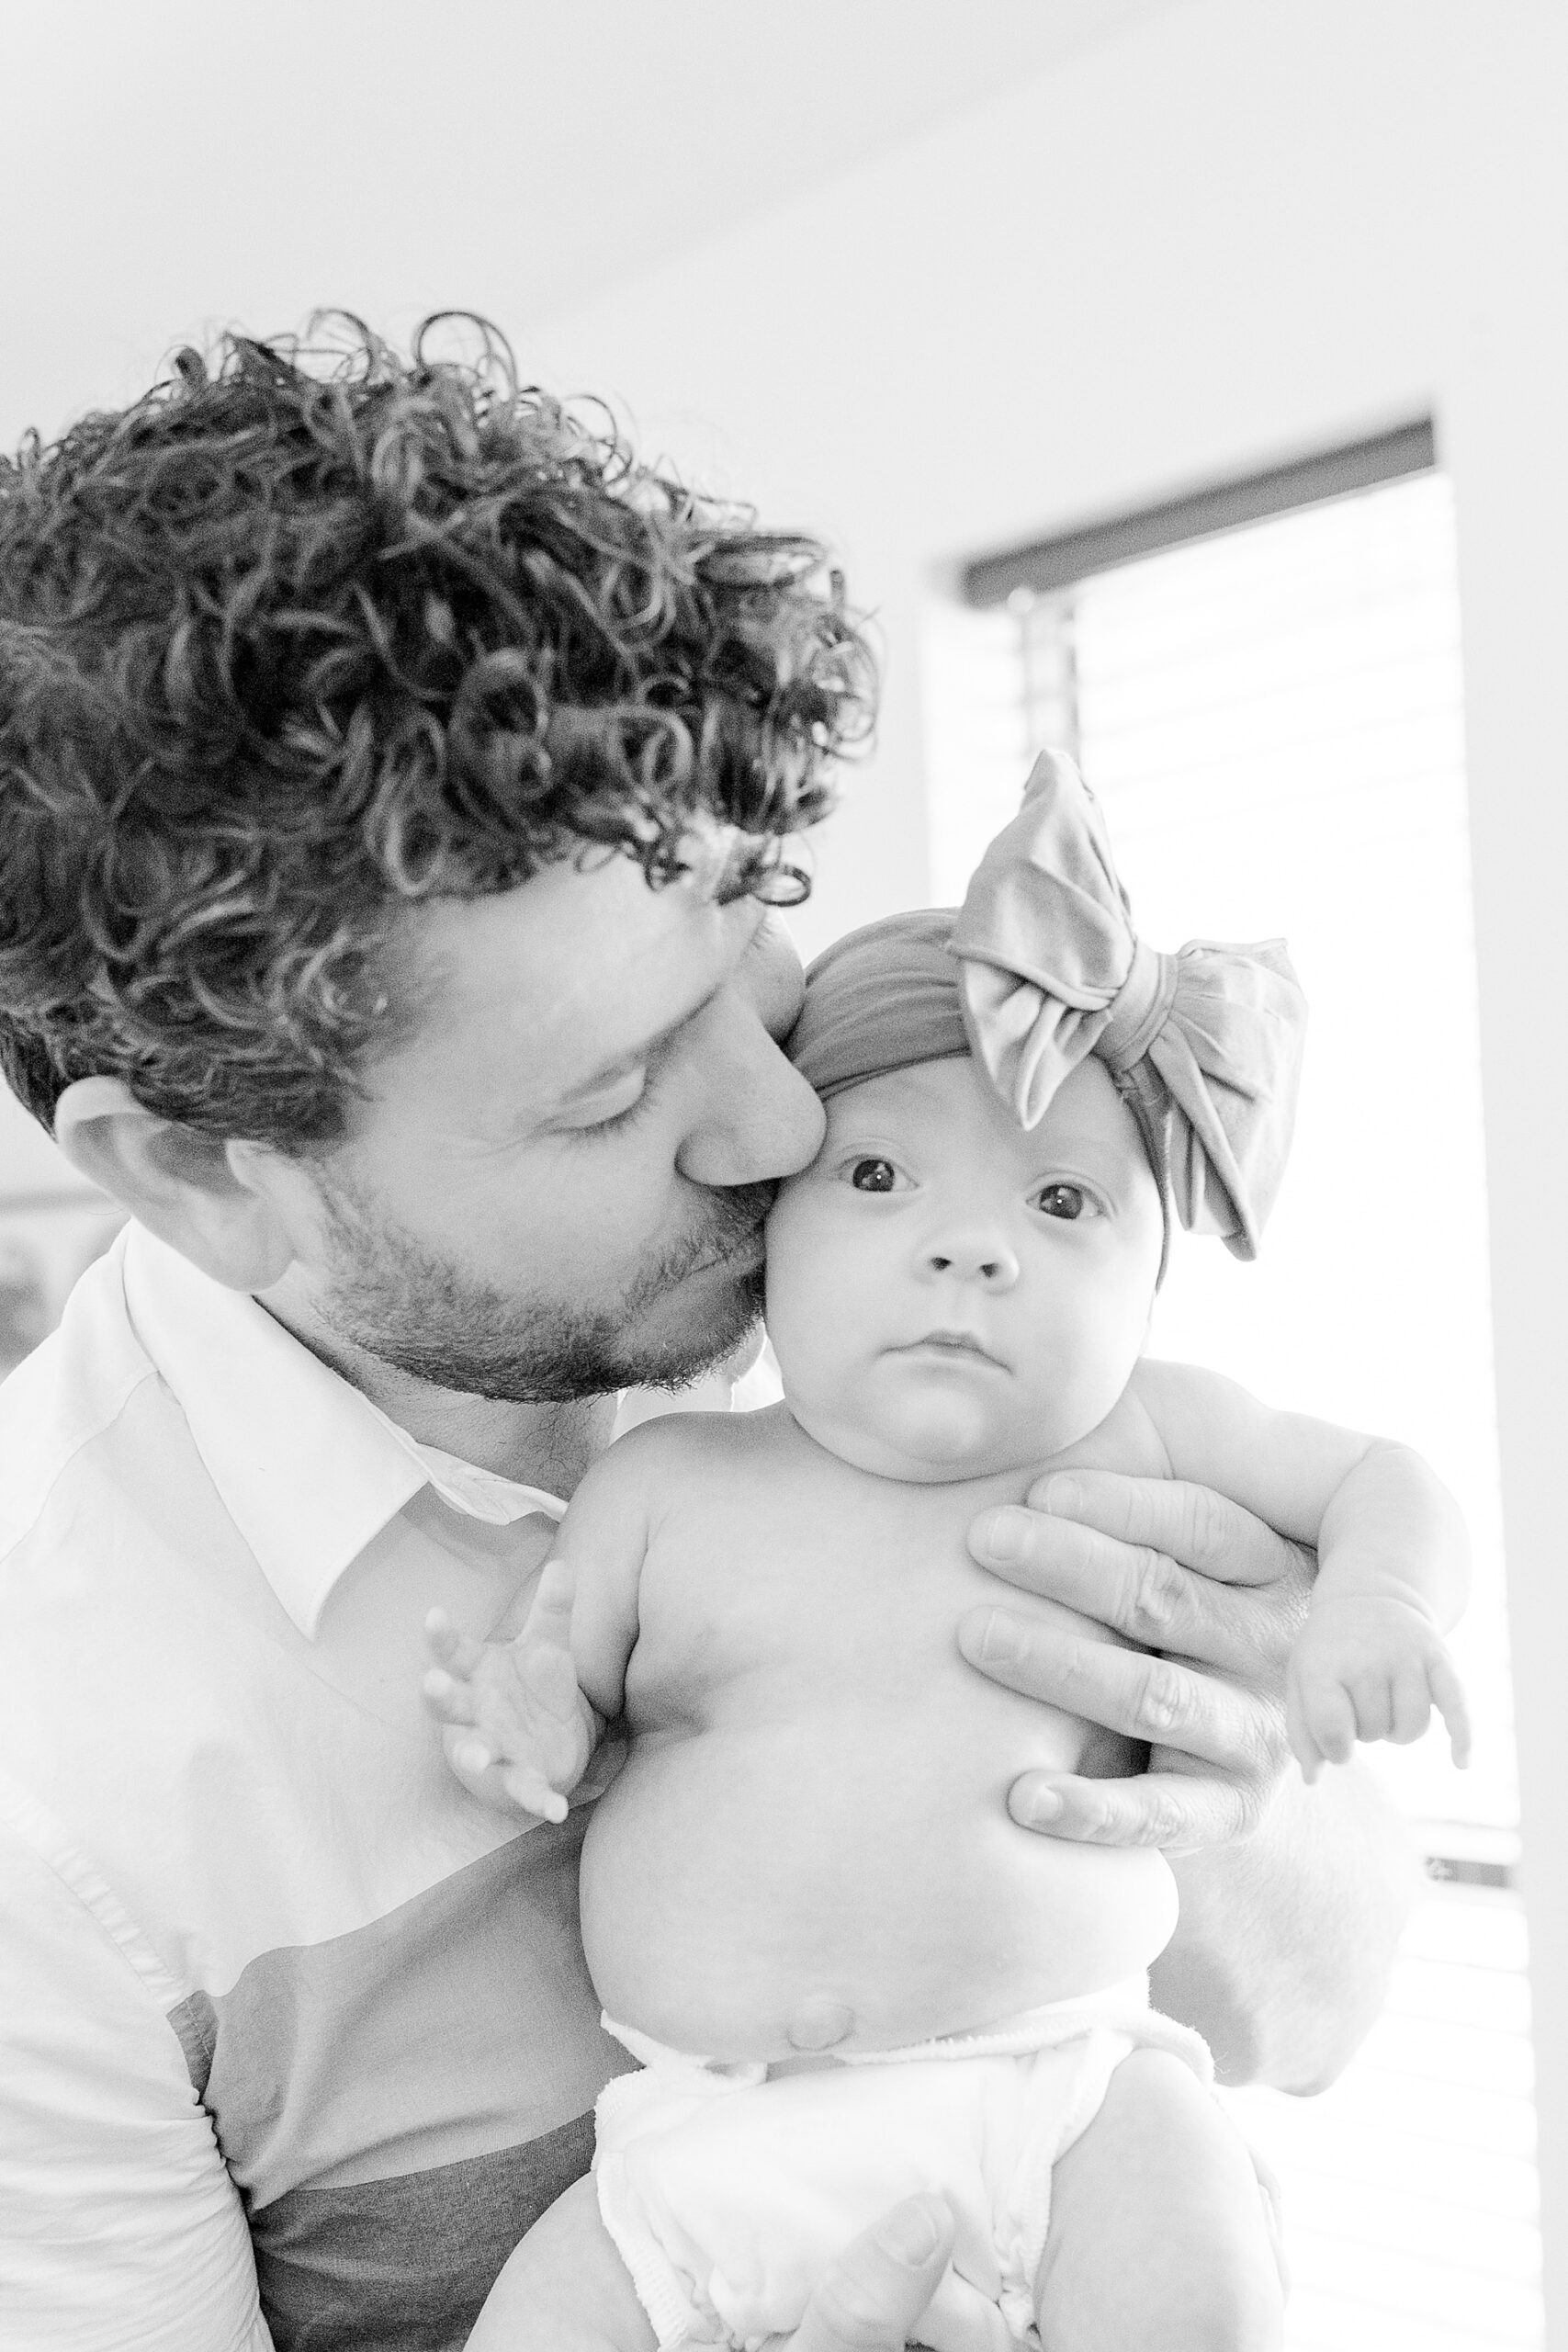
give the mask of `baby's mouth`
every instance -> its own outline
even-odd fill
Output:
[[[896,1352],[912,1352],[928,1351],[969,1359],[1003,1369],[1000,1359],[985,1347],[975,1334],[956,1329],[937,1329],[907,1345]]]

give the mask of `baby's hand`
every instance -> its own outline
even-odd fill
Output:
[[[570,1648],[573,1585],[572,1572],[564,1561],[552,1561],[543,1571],[524,1627],[514,1641],[480,1643],[457,1634],[441,1610],[433,1611],[426,1622],[427,1639],[436,1663],[423,1677],[425,1702],[442,1723],[445,1750],[453,1770],[469,1791],[489,1804],[559,1823],[567,1816],[567,1797],[581,1780],[598,1736],[599,1723],[580,1690]]]
[[[1471,1730],[1463,1690],[1446,1646],[1428,1617],[1416,1606],[1391,1596],[1361,1594],[1316,1597],[1287,1666],[1287,1722],[1291,1744],[1308,1782],[1314,1781],[1324,1761],[1347,1762],[1357,1739],[1412,1742],[1427,1730],[1434,1703],[1448,1724],[1455,1765],[1462,1767],[1470,1761]]]

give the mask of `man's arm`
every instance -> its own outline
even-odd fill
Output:
[[[991,1678],[1149,1746],[1149,1771],[1121,1781],[1027,1773],[1009,1797],[1015,1820],[1050,1834],[1110,1844],[1149,1843],[1169,1849],[1182,1894],[1182,1918],[1157,1971],[1161,2004],[1206,2033],[1227,2080],[1260,2080],[1297,2091],[1320,2087],[1346,2064],[1380,2008],[1394,1950],[1419,1883],[1408,1838],[1364,1774],[1338,1771],[1309,1792],[1290,1758],[1284,1711],[1284,1662],[1305,1618],[1312,1580],[1309,1557],[1224,1497],[1195,1486],[1077,1470],[1043,1478],[1025,1507],[984,1512],[970,1532],[973,1556],[1005,1579],[1054,1599],[1124,1634],[1137,1650],[1072,1638],[999,1603],[969,1612],[959,1628],[964,1655]]]
[[[244,2217],[207,2115],[197,2103],[165,2003],[179,1988],[158,1985],[155,1962],[81,1858],[61,1856],[66,1876],[32,1838],[0,1826],[0,2299],[7,2341],[46,2352],[271,2352]]]
[[[1150,1971],[1154,2005],[1202,2032],[1224,2084],[1260,2082],[1303,2095],[1326,2088],[1350,2060],[1381,2012],[1395,1949],[1422,1881],[1408,1827],[1359,1765],[1333,1768],[1310,1790],[1288,1769],[1263,1819],[1248,1837],[1169,1857],[1181,1898],[1178,1931]]]

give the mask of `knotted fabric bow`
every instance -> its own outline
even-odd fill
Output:
[[[1020,814],[992,841],[973,877],[951,933],[965,1035],[998,1092],[1025,1128],[1036,1125],[1063,1080],[1089,1053],[1106,1064],[1141,1125],[1153,1163],[1185,1227],[1219,1235],[1236,1256],[1251,1260],[1281,1182],[1293,1125],[1306,1015],[1305,1001],[1280,940],[1237,946],[1193,940],[1174,955],[1158,954],[1136,937],[1100,808],[1067,759],[1046,752],[1031,773]]]

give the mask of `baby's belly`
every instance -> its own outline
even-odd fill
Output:
[[[663,2042],[704,2056],[780,2060],[807,2050],[890,2048],[980,2026],[1046,2002],[1080,1996],[1138,1973],[1166,1944],[1176,1919],[1175,1881],[1157,1852],[1081,1847],[1019,1828],[1006,1813],[1007,1788],[1023,1769],[1072,1769],[1082,1727],[957,1670],[955,1705],[938,1711],[894,1693],[882,1712],[864,1694],[700,1730],[642,1739],[591,1823],[582,1858],[583,1943],[597,1992],[610,2016]]]

